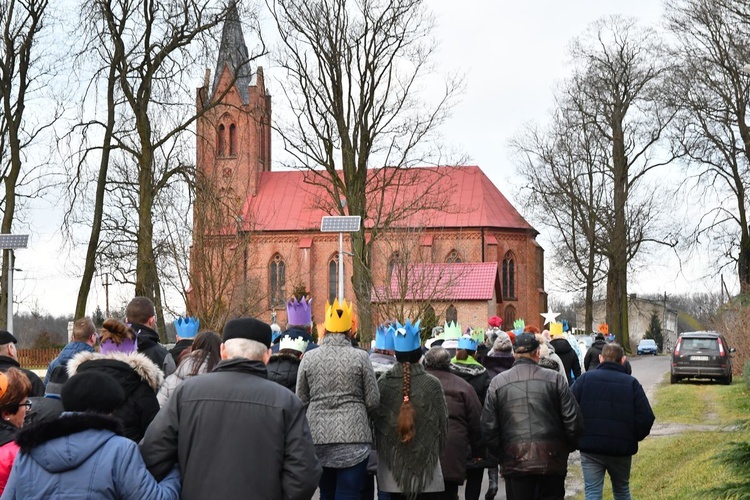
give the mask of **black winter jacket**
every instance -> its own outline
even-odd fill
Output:
[[[8,356],[0,356],[0,372],[5,372],[11,367],[16,368],[24,372],[31,383],[32,389],[28,396],[40,397],[45,395],[45,386],[41,378],[32,371],[21,367],[18,361]]]
[[[149,427],[141,444],[141,452],[147,466],[158,481],[178,462],[183,476],[181,500],[202,500],[212,498],[235,499],[310,499],[315,492],[322,472],[313,444],[303,405],[293,393],[268,380],[263,362],[234,357],[219,363],[212,372],[185,380],[175,391]]]
[[[142,438],[147,428],[159,410],[159,405],[156,395],[164,379],[162,371],[150,360],[142,354],[138,353],[126,354],[115,352],[108,354],[92,353],[84,351],[74,356],[67,365],[69,377],[78,372],[94,370],[109,374],[118,382],[125,392],[126,399],[122,405],[115,411],[114,416],[120,419],[123,425],[125,436],[137,442]]]
[[[515,360],[514,355],[510,352],[495,352],[491,351],[488,355],[483,358],[482,364],[486,369],[490,380],[499,374],[511,368]]]
[[[165,366],[164,361],[169,351],[160,343],[160,339],[158,333],[152,329],[144,325],[137,323],[130,323],[131,326],[137,335],[138,352],[143,354],[152,361],[164,372]],[[177,358],[174,363],[178,363]]]
[[[573,380],[578,378],[581,374],[580,360],[567,339],[563,338],[555,338],[550,341],[550,344],[555,348],[555,353],[559,356],[563,363],[563,367],[565,371],[567,380],[569,385],[573,383]]]
[[[644,439],[649,434],[655,418],[645,393],[640,383],[633,377],[627,374],[623,365],[612,362],[603,362],[595,369],[585,373],[573,384],[571,391],[578,402],[585,422],[585,431],[579,442],[579,447],[582,452],[616,456],[627,456],[635,454],[638,449],[638,442]]]
[[[293,355],[285,353],[280,353],[272,355],[266,368],[267,369],[268,379],[273,381],[287,388],[293,392],[296,392],[296,384],[299,367],[301,359]]]
[[[563,475],[567,473],[568,454],[576,449],[578,439],[583,431],[583,419],[577,404],[564,377],[558,373],[538,366],[532,359],[521,358],[516,360],[512,368],[496,376],[490,384],[481,419],[482,434],[489,451],[499,458],[502,474],[522,474]]]
[[[599,364],[599,356],[602,352],[603,347],[606,345],[606,341],[602,340],[596,340],[587,351],[584,357],[584,367],[585,371],[594,370]]]

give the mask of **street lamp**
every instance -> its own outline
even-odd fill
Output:
[[[323,216],[321,223],[321,232],[339,232],[339,268],[338,299],[340,304],[344,297],[343,257],[343,232],[355,232],[359,230],[361,222],[361,216]]]
[[[14,249],[27,248],[28,239],[29,235],[0,234],[0,250],[9,250],[7,296],[8,306],[6,328],[8,332],[13,333],[13,281],[14,261]]]

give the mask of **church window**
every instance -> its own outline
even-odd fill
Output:
[[[448,255],[446,258],[446,263],[461,263],[462,259],[460,255],[457,250],[453,249]]]
[[[404,261],[399,251],[394,251],[391,256],[388,263],[388,276],[389,282],[392,277],[394,272],[394,269]]]
[[[513,324],[516,319],[516,309],[512,306],[506,306],[503,321],[503,325],[508,329],[513,329]]]
[[[226,130],[224,125],[220,124],[218,128],[217,137],[217,157],[224,157],[226,154]]]
[[[332,304],[337,297],[338,292],[339,274],[339,257],[337,253],[329,260],[328,287],[328,301]]]
[[[503,300],[513,300],[516,298],[515,267],[515,255],[510,251],[505,254],[502,265],[502,288]]]
[[[233,157],[237,155],[237,128],[235,124],[231,124],[229,127],[229,156]]]
[[[446,310],[445,317],[446,322],[450,322],[457,323],[458,321],[457,309],[456,308],[452,303]]]
[[[276,253],[271,260],[269,266],[270,278],[269,282],[270,286],[270,304],[271,308],[285,306],[285,263],[280,254]]]

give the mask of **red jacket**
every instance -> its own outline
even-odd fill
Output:
[[[0,447],[0,495],[4,491],[16,456],[20,447],[13,440]]]

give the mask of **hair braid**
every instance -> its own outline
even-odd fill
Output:
[[[407,443],[413,438],[415,433],[414,426],[414,410],[410,401],[410,363],[406,361],[403,365],[403,399],[398,418],[397,425],[397,430],[402,443]]]

